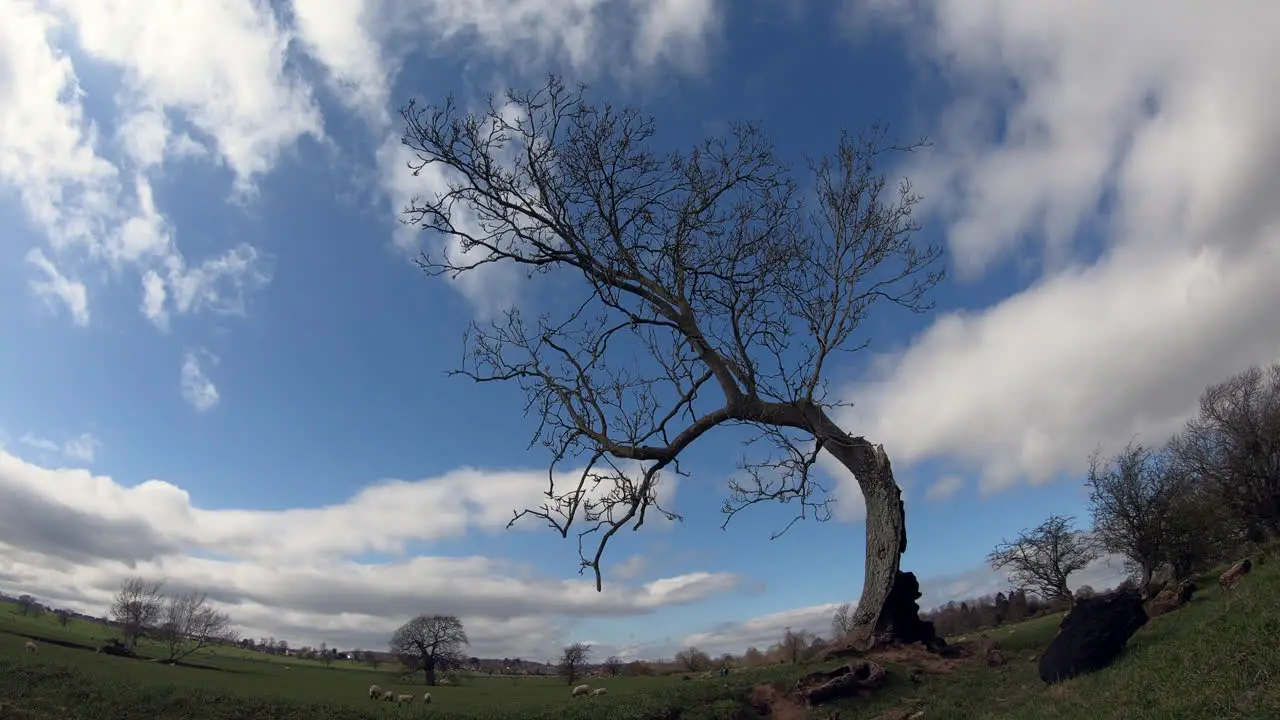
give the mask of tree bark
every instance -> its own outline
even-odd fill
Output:
[[[853,642],[866,648],[893,640],[895,632],[886,604],[899,572],[901,556],[907,547],[905,516],[900,489],[895,480],[890,461],[882,445],[873,444],[862,437],[853,437],[846,433],[821,410],[815,426],[815,436],[823,443],[823,447],[852,473],[858,482],[866,503],[866,551],[863,589],[854,614]]]

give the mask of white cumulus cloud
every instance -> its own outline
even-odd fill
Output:
[[[848,390],[859,406],[843,420],[882,443],[901,463],[946,456],[979,470],[985,492],[1080,470],[1097,443],[1123,443],[1135,434],[1159,443],[1188,417],[1202,388],[1248,366],[1280,359],[1280,286],[1274,282],[1280,267],[1280,132],[1280,98],[1268,90],[1280,81],[1280,53],[1269,29],[1280,22],[1280,7],[1242,0],[1211,6],[1191,1],[1106,3],[1095,0],[1046,6],[1007,0],[923,0],[856,3],[860,12],[896,24],[962,91],[937,128],[938,152],[920,157],[906,169],[932,204],[963,282],[1018,262],[1038,275],[1026,288],[991,307],[944,312],[904,349],[881,358],[870,378]]]
[[[557,646],[574,618],[619,618],[650,613],[668,605],[690,603],[737,588],[740,579],[731,573],[700,571],[638,583],[610,581],[599,594],[591,578],[556,578],[500,557],[405,555],[406,544],[461,537],[470,532],[502,532],[514,508],[538,504],[546,483],[545,471],[488,471],[466,469],[415,481],[386,481],[366,487],[341,504],[274,511],[199,508],[185,489],[154,478],[129,487],[82,469],[45,469],[0,449],[0,590],[31,592],[62,605],[101,614],[122,578],[133,573],[164,580],[172,587],[203,589],[233,616],[243,634],[280,636],[294,641],[375,648],[384,646],[395,626],[425,609],[464,617],[476,654],[540,656]],[[383,552],[395,559],[376,562],[355,559],[370,552]],[[512,532],[542,531],[537,524],[519,524]]]

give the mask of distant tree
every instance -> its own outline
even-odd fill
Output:
[[[36,607],[38,607],[38,601],[32,596],[28,594],[23,594],[17,598],[16,603],[21,614],[25,616],[31,614]]]
[[[432,686],[436,685],[438,675],[456,669],[462,665],[466,657],[462,649],[470,643],[462,623],[455,615],[420,615],[403,624],[394,634],[390,643],[391,651],[409,672],[423,672],[425,684]]]
[[[1206,522],[1216,513],[1213,502],[1202,496],[1186,470],[1178,465],[1172,453],[1156,451],[1132,441],[1120,452],[1104,462],[1096,450],[1091,457],[1086,484],[1089,489],[1094,531],[1101,549],[1124,556],[1141,587],[1146,587],[1157,569],[1170,564],[1178,580],[1189,574],[1192,567],[1213,554],[1221,521]]]
[[[757,647],[750,647],[744,652],[743,659],[743,663],[750,667],[758,666],[764,662],[764,655]]]
[[[65,609],[57,609],[54,613],[59,623],[62,627],[66,627],[69,623],[71,616],[71,612]]]
[[[380,656],[375,651],[366,651],[364,654],[364,661],[370,665],[375,670],[377,670],[381,662]]]
[[[823,449],[858,481],[867,509],[864,580],[856,623],[875,635],[892,634],[892,616],[885,608],[907,542],[901,494],[883,447],[840,428],[831,411],[840,403],[827,395],[826,376],[840,353],[865,347],[866,319],[879,304],[922,313],[933,306],[927,295],[941,279],[942,248],[918,242],[913,211],[920,199],[905,182],[893,186],[878,168],[893,152],[923,145],[895,146],[883,128],[842,136],[833,154],[811,163],[812,177],[797,180],[759,128],[743,123],[682,153],[654,148],[655,122],[635,109],[591,104],[583,87],[573,90],[554,77],[534,92],[513,91],[478,114],[461,115],[451,99],[437,106],[405,106],[403,142],[413,155],[408,172],[439,169],[451,179],[448,190],[413,200],[401,219],[454,241],[462,251],[422,256],[418,264],[429,274],[455,277],[498,265],[528,273],[560,271],[563,313],[532,319],[515,310],[470,328],[462,373],[477,381],[515,380],[540,418],[537,439],[553,451],[552,466],[582,460],[586,469],[565,488],[553,471],[545,504],[518,514],[540,518],[565,537],[579,519],[582,561],[601,587],[600,562],[610,539],[627,524],[637,528],[654,512],[677,517],[658,505],[656,485],[663,470],[679,472],[678,456],[719,426],[747,426],[772,450],[747,460],[725,503],[726,523],[741,509],[765,501],[793,502],[800,517],[829,518],[829,498],[811,470]],[[607,491],[588,499],[587,489],[598,485]]]
[[[625,674],[636,677],[646,677],[654,674],[654,670],[651,664],[640,660],[636,660],[627,664],[625,670]]]
[[[329,648],[325,642],[322,642],[319,651],[319,655],[322,662],[327,666],[331,666],[332,663],[336,656],[336,650]]]
[[[604,661],[603,666],[606,672],[612,676],[616,676],[620,674],[623,666],[623,662],[619,656],[614,655],[610,656]]]
[[[998,592],[994,598],[993,617],[995,625],[1000,625],[1010,618],[1010,613],[1011,603],[1008,597],[1002,592]]]
[[[584,666],[588,661],[590,653],[590,645],[576,642],[563,648],[562,654],[558,663],[558,670],[560,675],[565,678],[568,684],[573,684]]]
[[[696,672],[708,669],[711,665],[711,659],[709,654],[695,647],[689,647],[677,653],[675,657],[675,662],[690,672]]]
[[[1280,362],[1265,369],[1254,366],[1219,384],[1210,387],[1201,395],[1198,413],[1174,439],[1171,449],[1178,463],[1194,477],[1209,485],[1231,515],[1255,541],[1280,537]]]
[[[139,576],[130,576],[123,581],[113,600],[110,612],[112,617],[120,626],[126,642],[132,647],[136,647],[140,636],[153,628],[159,620],[164,609],[162,583],[149,581]]]
[[[784,634],[777,646],[781,658],[791,664],[798,664],[807,660],[814,637],[811,633],[803,630],[796,631],[789,627],[784,630]]]
[[[205,593],[192,591],[172,594],[162,600],[157,636],[164,643],[169,661],[177,661],[205,647],[228,640],[232,637],[231,620],[229,615],[212,607]]]
[[[1076,532],[1072,526],[1073,518],[1053,514],[1037,528],[1023,531],[1013,542],[1002,541],[987,558],[993,569],[1007,571],[1014,585],[1036,593],[1047,600],[1064,600],[1070,607],[1075,602],[1066,582],[1070,575],[1084,568],[1099,556],[1095,543],[1087,534]]]
[[[840,605],[835,612],[832,621],[832,638],[841,638],[853,632],[855,628],[853,606],[847,602]]]

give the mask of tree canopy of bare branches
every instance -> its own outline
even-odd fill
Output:
[[[136,647],[140,636],[155,626],[164,608],[164,599],[161,582],[147,580],[139,576],[131,576],[122,581],[121,587],[115,594],[110,612],[112,617],[120,626],[126,642],[131,646]]]
[[[229,615],[210,606],[205,593],[193,591],[184,593],[174,593],[164,598],[159,616],[158,637],[164,644],[170,661],[176,661],[212,644],[231,641],[234,637]]]
[[[1188,577],[1196,566],[1215,558],[1223,539],[1224,520],[1217,499],[1193,481],[1192,477],[1169,451],[1152,449],[1132,441],[1121,451],[1104,462],[1097,451],[1092,455],[1086,484],[1090,491],[1094,535],[1101,549],[1124,556],[1144,588],[1157,570],[1168,566],[1175,581]]]
[[[851,603],[846,602],[840,605],[833,615],[832,624],[833,639],[837,639],[845,636],[853,632],[855,628],[854,621],[854,615]]]
[[[711,665],[711,658],[709,654],[695,647],[690,647],[680,651],[676,654],[674,659],[676,663],[691,672],[702,671],[708,669]]]
[[[686,151],[662,154],[653,148],[655,121],[638,110],[588,103],[585,87],[568,88],[554,76],[537,92],[512,91],[480,113],[463,114],[451,98],[437,106],[406,105],[404,143],[417,157],[408,164],[413,174],[442,173],[449,188],[409,203],[401,220],[443,235],[453,249],[421,256],[419,266],[431,275],[454,277],[504,264],[530,275],[555,271],[557,303],[536,318],[510,308],[497,320],[471,324],[461,373],[479,382],[514,381],[527,393],[527,411],[541,420],[534,438],[552,452],[548,501],[516,515],[538,517],[567,537],[576,521],[582,569],[592,569],[601,588],[601,559],[610,538],[627,524],[638,530],[650,511],[676,517],[657,503],[656,484],[664,471],[680,473],[679,455],[717,426],[745,426],[768,451],[742,462],[744,474],[724,505],[726,517],[761,501],[794,502],[800,516],[828,517],[830,498],[810,470],[824,449],[855,474],[867,504],[867,560],[858,623],[878,633],[890,629],[883,608],[907,541],[900,494],[884,449],[834,423],[824,375],[841,352],[866,347],[861,323],[879,303],[921,313],[932,306],[927,294],[941,278],[939,247],[917,245],[912,212],[919,200],[907,183],[891,187],[877,166],[894,150],[912,150],[888,142],[883,127],[862,135],[843,134],[833,154],[810,163],[812,186],[805,193],[758,127],[743,123]],[[573,461],[585,468],[567,488],[557,483],[556,468]]]
[[[1174,439],[1171,448],[1181,467],[1210,487],[1254,540],[1280,537],[1280,362],[1266,368],[1252,367],[1219,384],[1211,386],[1202,394],[1198,413]]]
[[[588,661],[591,649],[590,645],[576,642],[563,648],[558,665],[558,671],[568,684],[573,684],[581,671]]]
[[[462,623],[456,616],[444,615],[420,615],[407,622],[395,631],[390,642],[390,650],[409,672],[423,671],[425,684],[435,686],[438,674],[459,668],[463,665],[465,658],[462,648],[470,643]]]
[[[619,656],[614,655],[609,657],[604,661],[603,666],[604,670],[611,676],[616,676],[620,674],[624,664],[622,660]]]
[[[1011,581],[1016,587],[1030,591],[1047,600],[1063,600],[1073,604],[1074,598],[1067,585],[1069,575],[1084,568],[1099,556],[1096,544],[1090,536],[1073,530],[1073,518],[1054,514],[1036,528],[1024,531],[1012,542],[1002,541],[987,558],[993,570],[1007,570]]]

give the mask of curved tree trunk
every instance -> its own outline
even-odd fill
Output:
[[[850,641],[864,648],[891,640],[896,634],[888,602],[900,571],[900,559],[907,546],[905,515],[900,489],[894,478],[890,461],[882,445],[873,444],[864,438],[849,436],[824,412],[818,420],[816,436],[823,442],[823,447],[852,473],[859,484],[866,503],[866,553],[863,589],[854,614],[854,630]]]

